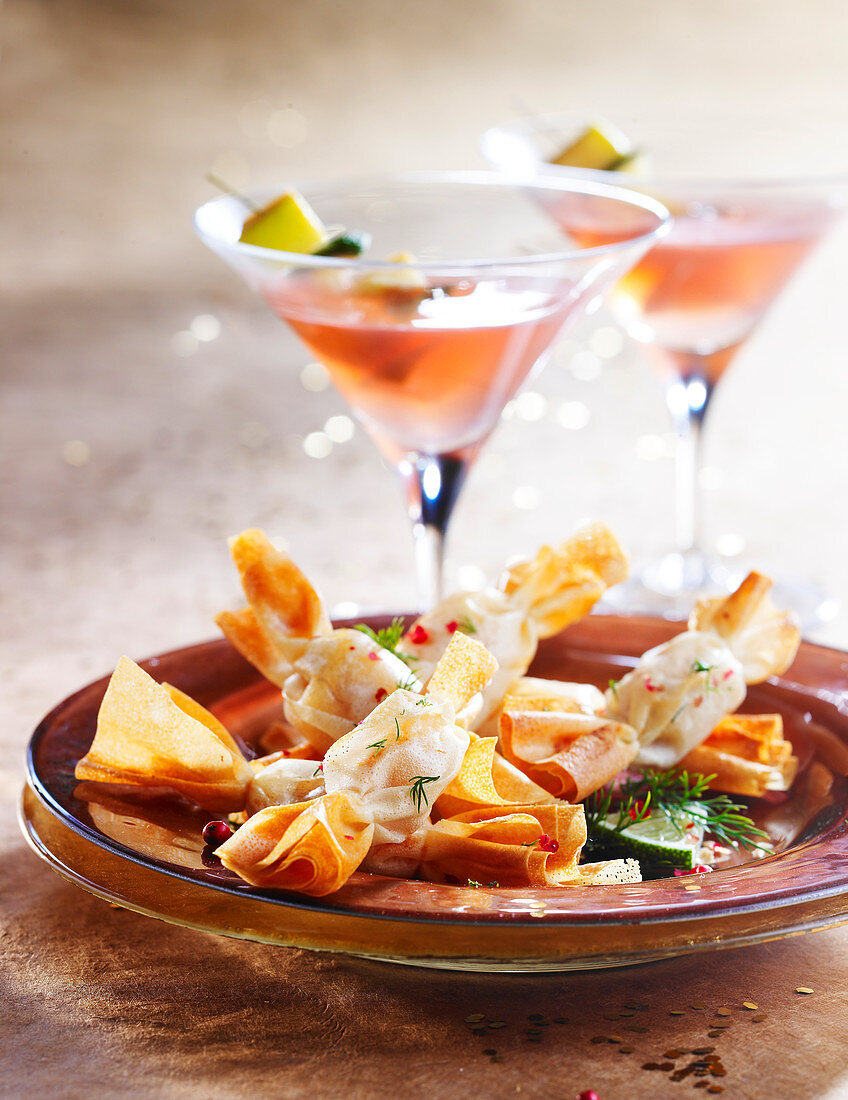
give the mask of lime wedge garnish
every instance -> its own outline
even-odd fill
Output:
[[[694,803],[671,814],[664,810],[653,811],[645,820],[634,822],[617,831],[618,815],[612,815],[605,820],[593,825],[590,831],[590,844],[591,858],[637,858],[645,874],[672,874],[674,868],[691,871],[699,862],[703,839],[703,808]]]

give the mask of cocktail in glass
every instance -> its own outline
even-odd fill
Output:
[[[550,161],[587,123],[573,115],[549,115],[525,119],[487,132],[480,143],[486,158],[503,171],[622,183],[661,198],[675,216],[672,231],[619,280],[609,298],[614,312],[632,336],[649,347],[665,382],[666,401],[676,434],[675,550],[650,566],[620,594],[630,608],[671,613],[689,607],[694,594],[708,584],[733,585],[732,570],[703,552],[699,487],[701,431],[714,388],[736,354],[797,268],[836,220],[848,194],[848,178],[838,174],[806,179],[783,174],[745,179],[726,179],[717,174],[721,162],[696,135],[696,127],[680,132],[668,127],[635,135],[653,165],[670,164],[668,174],[597,171],[552,165]],[[546,205],[551,216],[582,245],[599,245],[608,239],[606,228],[559,206],[555,199]],[[780,594],[810,623],[822,598],[812,587],[796,584]],[[754,160],[741,142],[731,163],[735,169]]]
[[[439,597],[444,535],[468,466],[499,420],[504,405],[543,362],[556,336],[668,230],[668,212],[654,199],[595,182],[506,182],[489,173],[426,173],[298,188],[324,222],[371,236],[368,257],[343,258],[284,252],[241,243],[239,237],[251,206],[261,206],[290,188],[278,188],[245,197],[226,195],[201,206],[194,219],[199,236],[255,288],[316,356],[402,479],[413,529],[421,603],[426,607]],[[555,201],[562,209],[574,202],[607,229],[606,240],[595,245],[568,244],[543,211]]]

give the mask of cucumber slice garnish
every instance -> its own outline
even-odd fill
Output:
[[[370,244],[370,237],[368,233],[348,232],[344,231],[326,241],[319,247],[314,250],[313,255],[324,257],[354,257],[363,253]]]

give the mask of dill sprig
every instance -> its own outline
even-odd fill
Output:
[[[468,615],[466,615],[458,620],[456,629],[460,632],[469,635],[473,635],[477,633],[476,627]]]
[[[406,664],[411,670],[411,674],[407,681],[398,685],[400,687],[415,679],[416,665],[412,658],[398,651],[397,647],[405,633],[406,627],[403,619],[395,616],[388,626],[375,630],[365,623],[355,624],[354,629],[361,631],[373,641],[382,648],[390,652]]]
[[[420,814],[422,803],[428,808],[430,804],[424,785],[440,780],[441,776],[413,776],[410,782],[410,792],[412,800],[416,807],[416,811]]]
[[[710,675],[717,666],[715,664],[711,665],[705,665],[700,660],[696,660],[692,665],[690,671],[694,674],[701,673],[705,674],[705,690],[707,694],[718,691],[718,687]]]
[[[584,803],[588,830],[602,822],[615,833],[621,833],[634,824],[647,819],[654,812],[662,812],[683,835],[685,822],[695,820],[707,833],[725,845],[772,853],[767,833],[757,827],[744,812],[745,805],[734,801],[726,794],[709,794],[709,782],[716,777],[672,769],[664,771],[647,771],[642,775],[629,778],[617,786],[609,785],[590,795]]]
[[[380,751],[381,751],[385,748],[387,739],[385,737],[372,743],[365,747],[369,749],[374,749],[374,756],[378,755]]]
[[[690,701],[686,701],[678,707],[672,715],[669,720],[669,724],[675,723],[677,719],[684,710],[690,705]]]
[[[650,817],[652,796],[649,790],[643,800],[632,794],[624,794],[624,783],[617,790],[612,783],[590,794],[584,802],[584,809],[588,831],[602,822],[617,833],[638,822]],[[613,823],[608,820],[617,811],[618,817]]]
[[[372,627],[364,623],[356,624],[354,628],[364,633],[380,646],[394,653],[399,642],[404,632],[405,627],[402,619],[395,617],[390,624],[375,631]]]

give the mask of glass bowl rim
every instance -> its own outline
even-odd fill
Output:
[[[306,194],[323,189],[382,187],[392,185],[440,183],[471,186],[496,186],[506,189],[525,187],[540,190],[577,192],[594,197],[614,200],[642,210],[659,220],[653,228],[618,241],[584,248],[573,248],[522,257],[493,257],[482,259],[403,262],[404,267],[430,274],[497,269],[511,270],[600,258],[644,244],[651,245],[668,234],[674,219],[666,206],[656,198],[607,179],[574,180],[554,175],[543,177],[536,173],[508,173],[478,170],[439,171],[389,173],[250,188],[242,194],[248,198],[255,196],[258,202],[267,202],[277,196],[296,189]],[[353,257],[325,257],[265,248],[228,239],[201,225],[212,209],[240,201],[241,193],[220,195],[200,205],[193,214],[193,227],[198,236],[211,247],[221,245],[246,258],[293,265],[301,268],[373,271],[397,269],[397,262]]]

